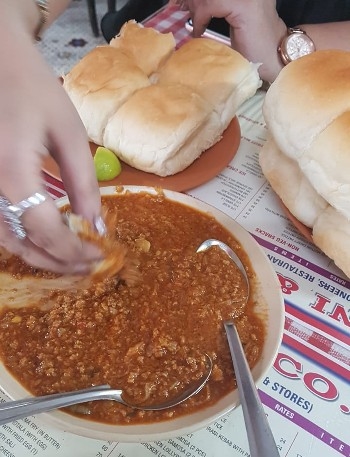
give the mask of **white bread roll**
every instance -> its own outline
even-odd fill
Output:
[[[317,192],[331,205],[342,213],[348,220],[350,217],[350,145],[350,51],[318,51],[293,62],[283,69],[278,77],[267,92],[263,108],[264,117],[270,133],[282,152],[297,162],[302,172]]]
[[[311,183],[315,190],[335,208],[347,218],[350,220],[350,111],[346,111],[329,124],[313,141],[309,148],[300,156],[299,161],[300,166],[304,174]],[[349,68],[349,79],[350,77],[350,66]]]
[[[90,140],[113,150],[120,159],[138,169],[162,176],[173,175],[185,169],[207,149],[217,142],[235,115],[240,104],[255,93],[261,83],[256,66],[227,46],[209,39],[193,39],[174,53],[174,37],[170,34],[161,34],[154,30],[143,27],[130,20],[124,27],[121,34],[113,40],[109,46],[98,47],[82,59],[64,79],[64,87],[72,100],[85,126]],[[147,77],[164,62],[159,79]],[[151,78],[155,87],[151,89]]]
[[[220,117],[223,131],[225,130],[235,115],[238,107],[246,100],[252,96],[261,85],[261,81],[258,74],[258,65],[251,63],[240,54],[228,46],[208,38],[194,38],[182,45],[166,62],[160,69],[157,75],[157,82],[161,84],[168,84],[179,83],[189,87],[211,103]]]
[[[106,147],[112,150],[125,162],[141,170],[163,176],[171,175],[184,169],[200,156],[202,152],[220,139],[221,131],[219,118],[209,103],[188,87],[181,85],[152,85],[136,92],[110,119],[105,130],[103,142]]]
[[[172,33],[161,33],[154,29],[149,27],[145,27],[134,20],[130,20],[123,25],[118,36],[110,41],[110,46],[117,48],[130,55],[134,61],[148,76],[152,75],[170,56],[175,51],[176,43]]]
[[[76,108],[86,129],[89,139],[99,145],[103,145],[103,133],[109,119],[122,104],[137,90],[150,85],[148,77],[133,61],[130,56],[118,49],[108,46],[101,46],[90,51],[63,79],[63,85]]]
[[[291,213],[300,221],[312,228],[312,240],[350,279],[350,255],[345,247],[350,243],[350,179],[349,175],[350,163],[350,52],[334,50],[318,51],[294,61],[285,67],[268,90],[263,107],[263,113],[271,140],[262,148],[260,161],[264,174]]]
[[[277,146],[274,140],[270,137],[263,146],[260,152],[259,159],[260,165],[265,176],[269,182],[272,188],[292,214],[301,222],[308,227],[312,228],[317,218],[329,204],[318,194],[304,175],[296,162],[282,153]]]
[[[326,210],[322,212],[316,221],[313,230],[313,241],[329,258],[333,260],[336,265],[350,278],[350,250],[347,248],[350,242],[350,221],[331,206],[328,206]]]
[[[322,50],[293,61],[285,67],[282,70],[267,92],[263,110],[266,123],[280,149],[287,155],[294,159],[298,159],[303,155],[304,151],[309,149],[315,138],[335,119],[343,113],[350,109],[350,52],[337,50]]]

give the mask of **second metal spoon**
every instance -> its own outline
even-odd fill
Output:
[[[239,394],[244,416],[251,457],[279,457],[279,453],[271,430],[254,382],[244,352],[236,327],[233,322],[228,322],[224,323],[233,363]]]
[[[135,409],[144,410],[161,410],[173,407],[183,402],[197,393],[204,387],[212,371],[212,359],[205,353],[207,368],[203,376],[187,389],[175,397],[169,399],[163,403],[152,405],[133,405],[124,400],[122,396],[123,391],[118,389],[111,389],[109,385],[97,386],[81,390],[35,397],[31,397],[20,400],[7,402],[0,404],[0,426],[13,421],[41,413],[77,404],[95,400],[113,400]]]
[[[236,327],[233,321],[227,321],[224,325],[228,341],[236,378],[239,395],[243,411],[251,457],[279,457],[279,453],[271,430],[269,425],[250,370]],[[227,254],[230,258],[237,266],[243,274],[247,283],[249,296],[249,281],[242,262],[231,248],[221,241],[214,239],[208,239],[201,244],[196,252],[202,252],[214,246],[218,247]]]

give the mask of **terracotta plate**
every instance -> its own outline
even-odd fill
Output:
[[[100,182],[100,187],[115,185],[138,185],[155,187],[159,187],[170,190],[182,192],[203,184],[213,178],[228,165],[235,155],[238,149],[240,143],[241,135],[238,119],[235,117],[225,131],[221,140],[202,154],[200,158],[183,171],[174,175],[162,178],[156,175],[141,171],[122,163],[122,172],[118,177],[110,181],[106,181]],[[48,156],[43,163],[43,170],[50,175],[58,179],[61,179],[58,166],[52,158]],[[91,143],[90,145],[92,154],[94,154],[97,146]]]

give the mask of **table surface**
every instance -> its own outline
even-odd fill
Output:
[[[283,340],[274,365],[259,386],[259,392],[281,456],[296,457],[350,456],[350,334],[350,282],[331,261],[306,240],[294,227],[286,216],[280,203],[262,174],[258,161],[259,150],[266,139],[266,127],[261,113],[265,93],[259,90],[256,95],[241,106],[237,114],[242,136],[239,151],[230,164],[216,177],[202,186],[189,190],[187,194],[213,205],[228,214],[250,232],[264,250],[278,276],[285,301],[285,324]],[[237,409],[206,428],[188,436],[158,443],[128,444],[91,440],[46,428],[33,418],[3,427],[0,434],[0,455],[23,457],[34,455],[77,457],[132,457],[157,455],[161,457],[232,456],[250,456],[241,409]],[[165,7],[146,21],[145,25],[153,27],[162,32],[172,32],[179,47],[191,37],[185,27],[187,14],[172,7]],[[48,192],[55,198],[65,195],[61,182],[46,175]]]

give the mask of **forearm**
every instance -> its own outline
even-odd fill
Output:
[[[345,21],[343,22],[339,22],[319,24],[311,24],[299,25],[300,28],[306,32],[315,43],[316,50],[327,49],[340,49],[350,51],[350,21]]]
[[[272,26],[267,21],[266,25],[257,25],[244,27],[230,28],[231,34],[231,41],[232,47],[246,57],[249,61],[260,64],[259,73],[263,81],[272,82],[277,76],[283,67],[283,65],[277,50],[280,42],[287,33],[287,28],[285,24],[280,18],[276,18]],[[256,30],[255,34],[251,30]]]
[[[170,0],[180,5],[182,9],[188,9],[194,22],[193,36],[201,36],[212,17],[224,18],[230,26],[232,47],[252,62],[261,64],[259,71],[261,78],[265,81],[272,83],[284,66],[279,55],[278,49],[283,38],[287,36],[288,30],[285,23],[278,14],[276,7],[276,0]],[[315,43],[316,50],[329,49],[337,49],[350,50],[350,21],[316,24],[297,24],[300,28],[306,32]]]
[[[273,82],[283,67],[278,50],[279,45],[287,33],[287,27],[281,19],[273,24],[275,26],[264,29],[259,29],[259,37],[252,33],[251,28],[246,30],[240,27],[231,30],[232,47],[240,52],[250,60],[257,63],[262,63],[259,71],[262,79],[269,82]],[[329,49],[341,49],[350,51],[350,22],[345,21],[343,22],[316,24],[302,24],[298,26],[308,34],[315,44],[316,50]]]
[[[5,26],[3,30],[12,31],[17,33],[29,35],[34,38],[34,36],[41,19],[39,8],[34,0],[0,0],[1,13],[0,18],[0,27]],[[71,0],[49,0],[48,7],[49,14],[48,15],[47,20],[43,29],[47,28],[67,7]]]

